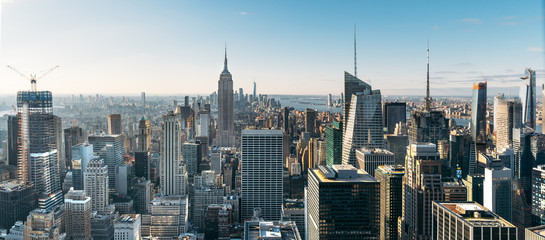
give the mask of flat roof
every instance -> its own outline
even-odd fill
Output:
[[[443,207],[451,212],[455,214],[466,222],[470,225],[476,227],[515,227],[514,225],[502,218],[500,216],[481,205],[475,202],[437,202],[435,203]]]
[[[319,182],[332,183],[340,183],[347,182],[345,183],[368,182],[378,182],[376,179],[369,174],[364,171],[360,169],[357,169],[357,173],[356,178],[340,178],[334,177],[336,178],[330,179],[326,178],[322,171],[319,169],[310,169],[310,171],[314,173],[318,178]]]

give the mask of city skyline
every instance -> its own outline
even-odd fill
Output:
[[[347,2],[342,5],[318,1],[313,4],[281,2],[277,5],[247,2],[169,3],[129,2],[2,1],[2,23],[0,49],[2,65],[10,65],[24,72],[35,73],[56,65],[62,66],[38,83],[38,89],[47,89],[57,94],[137,94],[142,91],[151,94],[176,94],[193,93],[208,94],[216,90],[217,72],[221,70],[224,43],[227,43],[235,90],[241,87],[249,91],[255,78],[258,93],[273,94],[338,95],[342,90],[342,70],[354,73],[353,33],[355,23],[357,32],[358,77],[389,95],[423,95],[425,83],[425,59],[426,39],[430,38],[430,65],[431,95],[471,95],[470,84],[482,80],[481,71],[488,80],[490,89],[507,89],[510,77],[512,87],[517,87],[526,67],[535,68],[539,86],[543,73],[543,21],[542,4],[538,1],[532,1],[522,6],[506,2],[457,4],[451,3],[397,2],[393,5],[383,3]],[[0,67],[0,77],[8,82],[0,91],[1,96],[28,89],[28,82],[7,68]]]

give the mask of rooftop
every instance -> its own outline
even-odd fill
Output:
[[[362,170],[356,168],[351,165],[334,165],[331,167],[321,166],[317,169],[310,169],[318,178],[320,182],[377,182],[377,180],[369,174]]]
[[[246,221],[245,226],[244,232],[245,240],[256,240],[260,239],[273,240],[301,240],[301,238],[295,223],[291,221],[267,222],[269,221]]]
[[[435,203],[445,208],[456,215],[461,218],[469,224],[475,227],[515,227],[514,225],[499,216],[481,205],[475,202],[459,202],[455,203],[449,202],[438,202]]]
[[[28,182],[22,182],[15,180],[10,180],[8,181],[0,182],[0,192],[9,192],[22,190],[32,186],[32,183]]]
[[[380,154],[391,155],[395,155],[392,152],[385,149],[379,148],[364,148],[366,147],[356,150],[357,151],[361,152],[363,154]]]

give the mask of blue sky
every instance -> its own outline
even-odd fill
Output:
[[[257,82],[258,92],[266,94],[339,94],[343,89],[343,71],[353,72],[353,27],[357,24],[358,75],[386,94],[424,94],[426,70],[426,40],[430,40],[432,95],[470,95],[472,82],[482,80],[481,72],[487,77],[491,89],[507,89],[509,75],[513,86],[517,85],[525,67],[538,69],[538,85],[544,84],[543,21],[544,6],[541,1],[231,1],[137,1],[1,0],[0,63],[31,73],[57,65],[62,66],[38,83],[38,89],[46,89],[58,94],[95,93],[137,95],[142,91],[152,94],[208,94],[217,89],[217,81],[223,65],[223,47],[227,43],[230,70],[233,76],[235,89],[242,87],[249,93],[253,79]],[[0,94],[13,94],[18,90],[28,89],[30,84],[8,69],[0,67]]]

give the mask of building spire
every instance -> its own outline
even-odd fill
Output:
[[[431,103],[430,90],[429,73],[429,40],[428,38],[427,47],[427,85],[426,92],[425,107],[428,112],[431,108]]]
[[[228,73],[229,71],[228,72],[227,61],[227,57],[226,42],[225,44],[225,51],[224,66],[223,73]]]
[[[357,79],[357,60],[356,55],[357,57],[356,52],[356,24],[354,24],[354,75]]]

